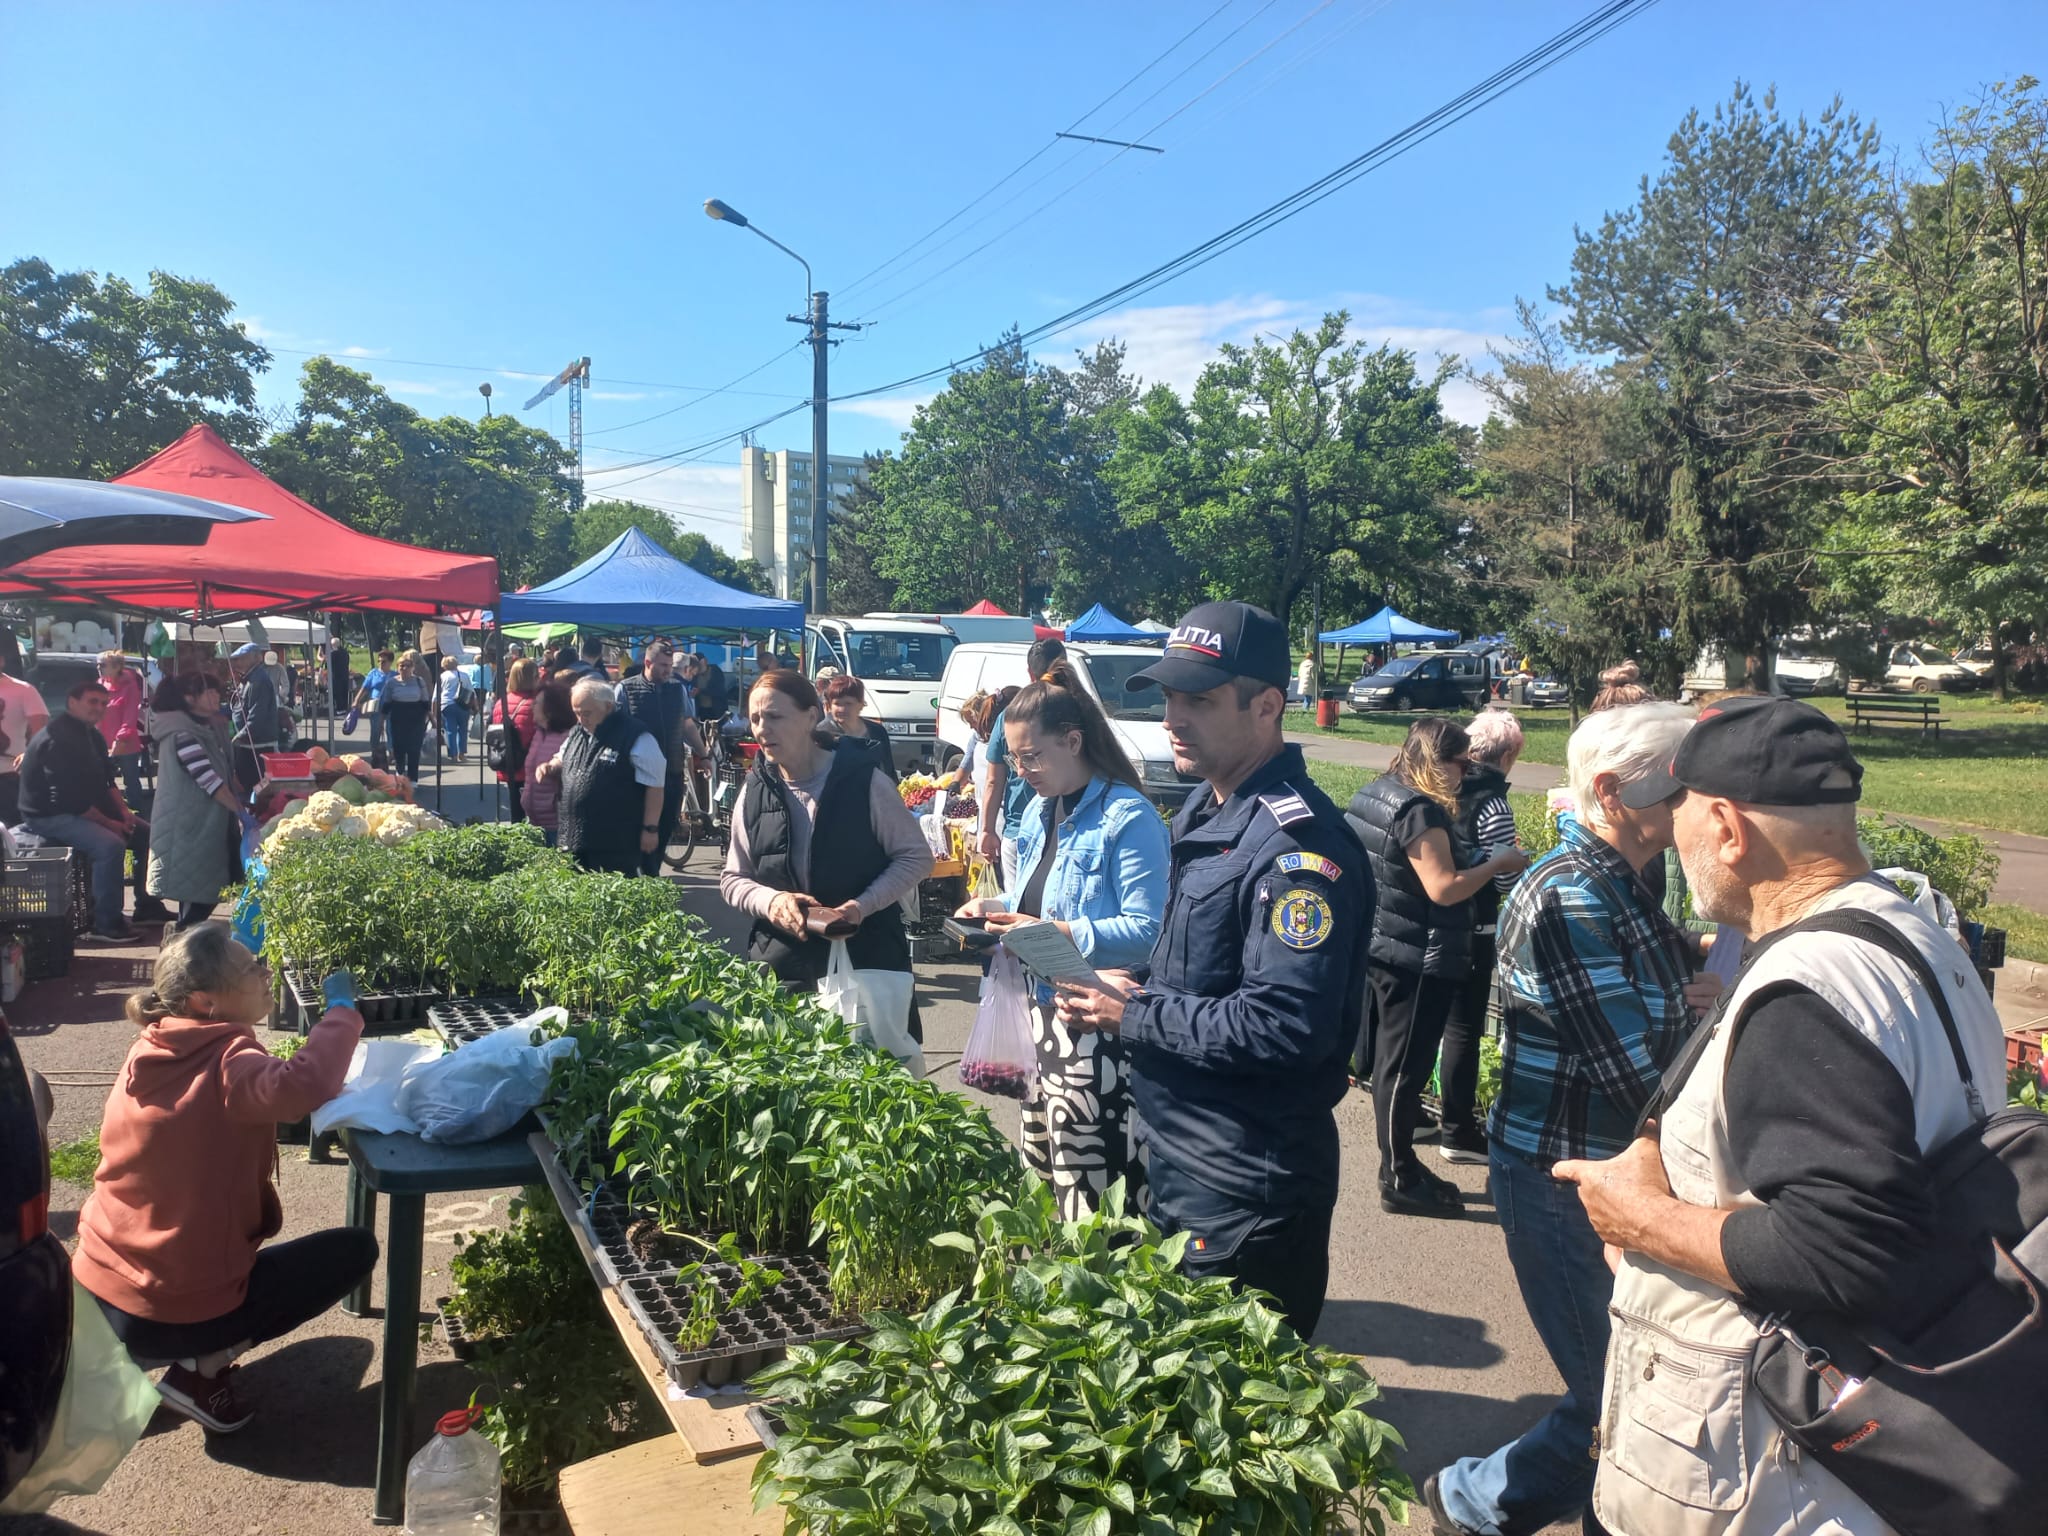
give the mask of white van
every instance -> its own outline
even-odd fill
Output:
[[[1140,774],[1146,796],[1163,805],[1176,809],[1199,780],[1176,771],[1163,722],[1164,696],[1156,687],[1131,690],[1126,686],[1131,676],[1162,659],[1159,647],[1127,644],[1068,642],[1067,651],[1084,683],[1102,706],[1121,745]],[[941,768],[955,767],[965,753],[972,732],[959,717],[959,708],[975,693],[1028,684],[1026,643],[962,643],[954,649],[939,690],[938,723]]]
[[[880,721],[892,737],[892,755],[899,770],[928,768],[935,764],[938,742],[934,724],[938,703],[938,688],[957,640],[946,627],[934,621],[819,617],[806,622],[802,670],[813,679],[822,667],[832,666],[863,681],[866,697],[863,715]]]
[[[864,616],[870,619],[906,619],[941,623],[962,643],[1020,641],[1028,644],[1036,638],[1037,626],[1032,618],[1006,615],[930,614],[903,612],[872,612]]]

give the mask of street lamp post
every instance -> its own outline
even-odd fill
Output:
[[[716,198],[705,201],[705,211],[710,218],[749,230],[802,265],[806,275],[807,314],[786,318],[808,327],[807,339],[813,348],[811,546],[809,608],[814,615],[826,612],[829,526],[828,363],[831,330],[859,330],[859,324],[829,321],[827,292],[813,288],[811,268],[802,256],[768,235],[733,207]]]

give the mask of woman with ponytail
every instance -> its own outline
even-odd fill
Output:
[[[1375,882],[1376,905],[1369,952],[1376,1021],[1371,1064],[1383,1210],[1397,1214],[1457,1214],[1463,1206],[1458,1186],[1424,1168],[1413,1149],[1422,1091],[1434,1069],[1447,1020],[1471,960],[1471,900],[1499,875],[1520,873],[1529,860],[1512,845],[1482,862],[1456,832],[1460,788],[1469,764],[1470,740],[1464,728],[1440,717],[1416,720],[1386,774],[1356,792],[1346,814],[1368,853]]]
[[[1021,820],[1016,876],[1004,897],[970,901],[961,914],[986,917],[993,931],[1032,921],[1053,921],[1098,969],[1146,965],[1159,935],[1169,868],[1167,827],[1140,789],[1141,782],[1092,694],[1062,657],[1008,703],[1001,716],[1008,761],[1035,793]],[[1040,1100],[1022,1109],[1026,1163],[1050,1182],[1063,1216],[1073,1220],[1090,1212],[1112,1181],[1124,1179],[1130,1209],[1146,1208],[1143,1172],[1134,1143],[1124,1047],[1115,1036],[1092,1031],[1071,1034],[1057,1019],[1050,990],[1035,986],[1031,1014],[1040,1070]]]

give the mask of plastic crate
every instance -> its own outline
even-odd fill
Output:
[[[4,925],[5,931],[19,935],[24,949],[24,979],[30,982],[67,976],[74,953],[75,931],[70,917],[65,915],[54,918],[10,921]]]
[[[89,866],[68,846],[46,846],[22,851],[4,861],[4,875],[0,875],[0,924],[29,920],[73,919],[77,901],[77,887],[81,874],[89,892]],[[89,897],[83,904],[89,916]]]
[[[310,754],[295,752],[262,753],[261,758],[266,777],[275,783],[297,780],[311,782],[315,776]]]
[[[365,1019],[366,1033],[405,1033],[426,1025],[429,1007],[446,999],[443,990],[430,985],[395,985],[358,996],[357,1007]],[[285,1027],[296,1027],[303,1036],[324,1015],[327,1006],[321,987],[321,978],[288,964],[284,968],[285,1001],[288,1011]]]
[[[427,1023],[448,1047],[454,1048],[516,1022],[535,1011],[534,1006],[516,996],[447,998],[433,1003],[427,1010]]]
[[[1996,969],[2004,966],[2006,959],[2006,947],[2007,931],[2001,928],[1984,927],[1973,958],[1979,966],[1988,969]]]

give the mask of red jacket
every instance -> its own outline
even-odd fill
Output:
[[[364,1026],[359,1011],[330,1008],[292,1059],[276,1060],[243,1024],[170,1018],[142,1029],[106,1106],[95,1186],[80,1214],[72,1274],[91,1294],[132,1315],[166,1323],[195,1323],[221,1316],[241,1304],[258,1247],[282,1228],[282,1208],[274,1183],[277,1124],[302,1118],[337,1094]]]
[[[134,669],[124,668],[117,685],[109,689],[107,707],[99,726],[111,754],[117,756],[139,753],[144,745],[141,730],[141,715],[144,693],[143,680]]]
[[[512,724],[522,743],[522,747],[530,751],[537,726],[534,714],[537,694],[509,692],[492,706],[490,723],[502,723],[506,717],[504,711],[509,710]],[[522,757],[522,766],[509,775],[500,771],[497,776],[501,781],[509,779],[512,783],[526,783],[528,778]]]

